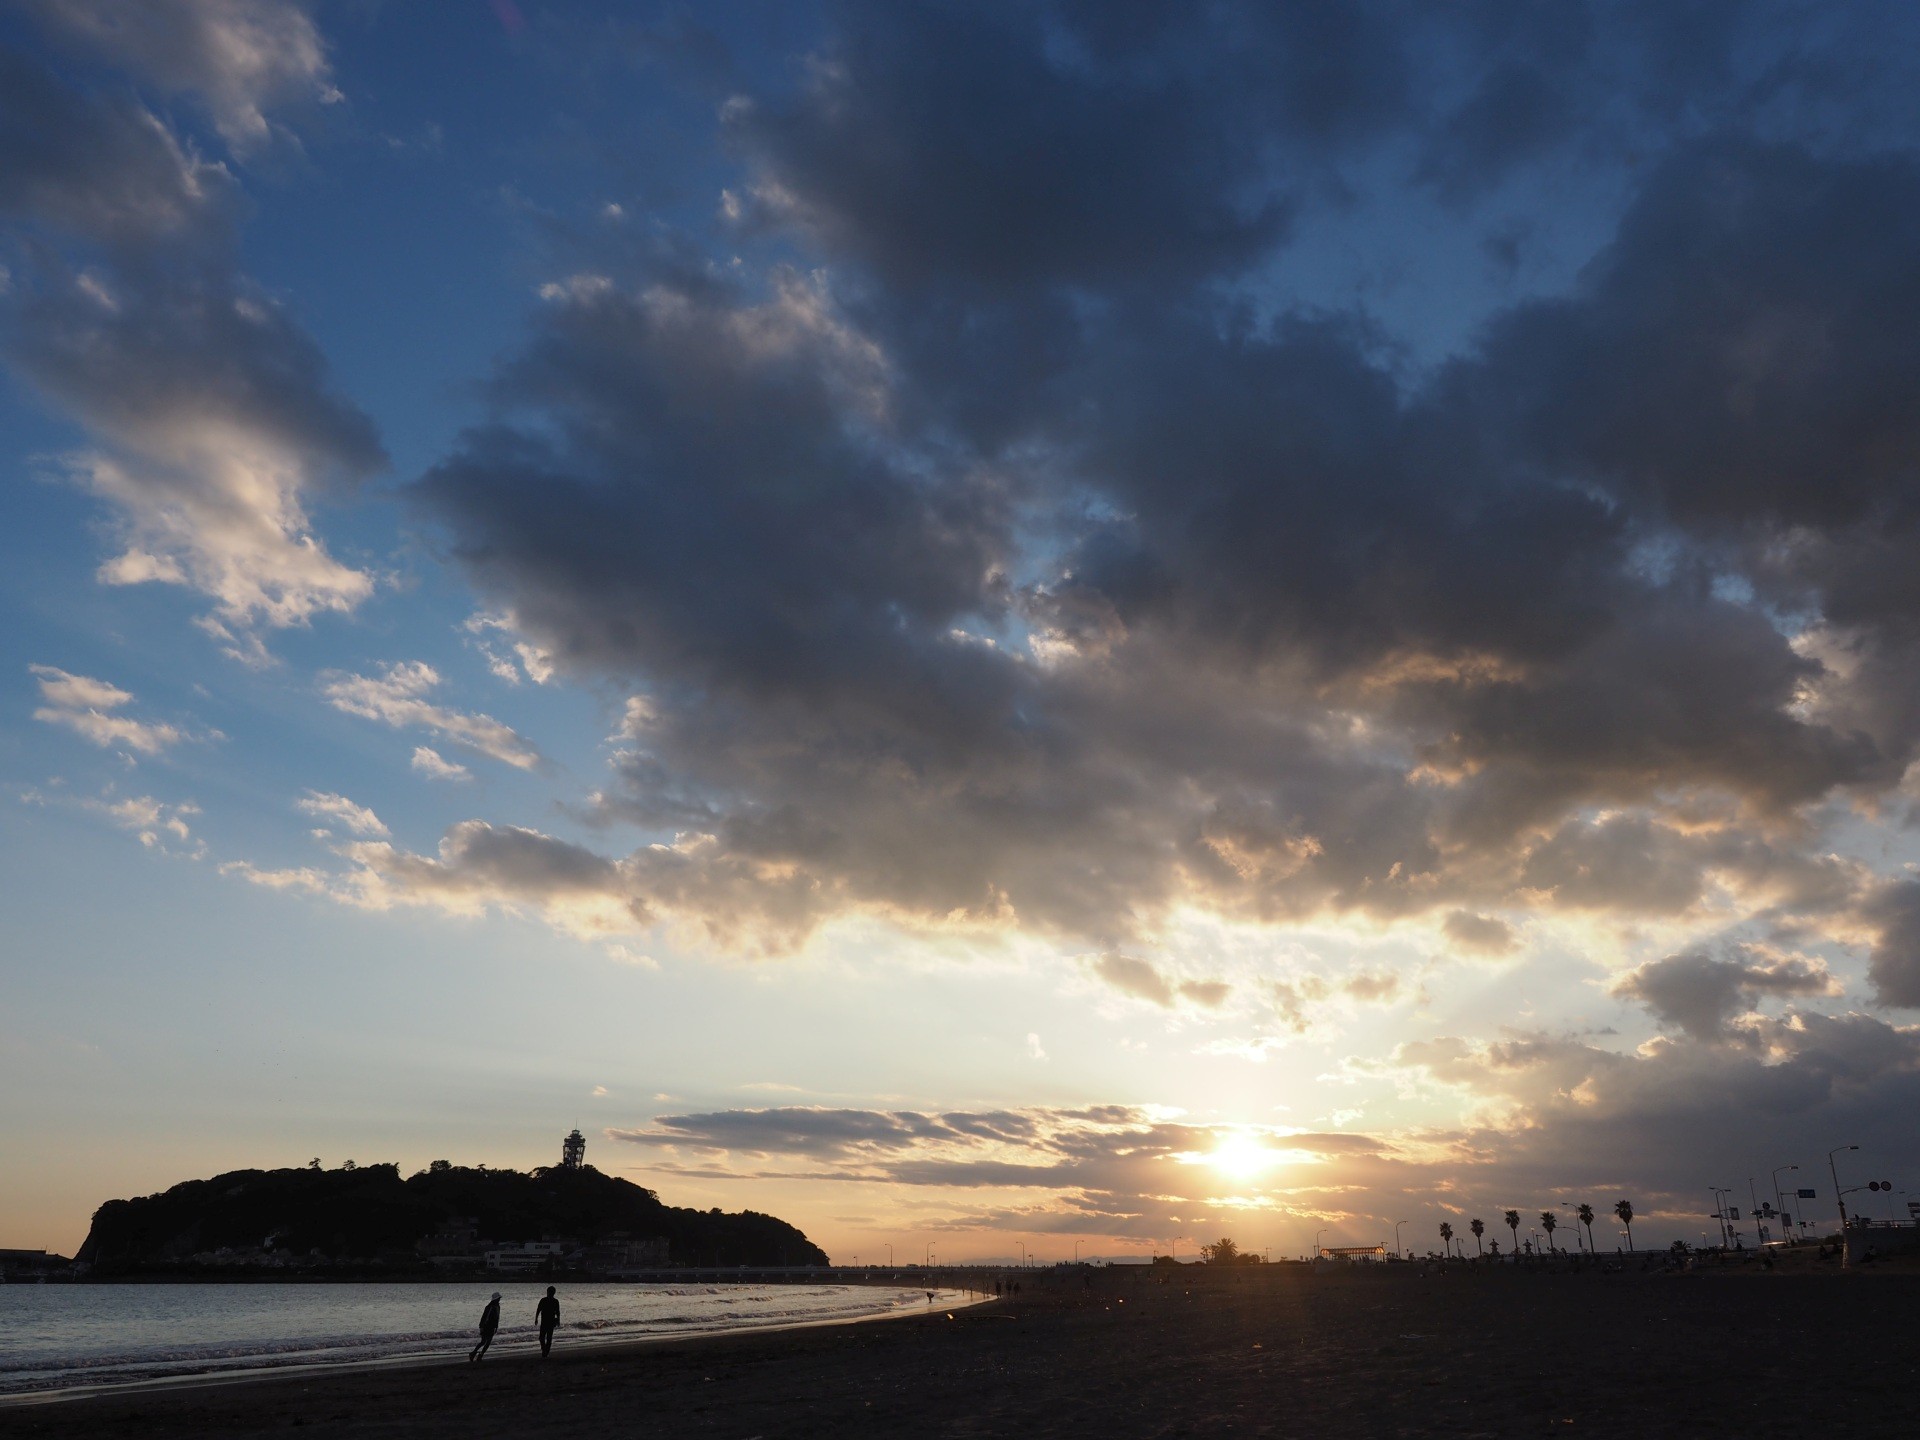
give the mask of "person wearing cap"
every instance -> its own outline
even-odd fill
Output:
[[[469,1356],[470,1363],[480,1360],[492,1343],[500,1321],[500,1304],[502,1297],[500,1292],[493,1292],[490,1301],[483,1311],[479,1323],[479,1340]]]

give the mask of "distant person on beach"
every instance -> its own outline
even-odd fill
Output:
[[[501,1292],[493,1292],[490,1301],[483,1311],[479,1323],[479,1341],[469,1355],[470,1364],[481,1359],[492,1343],[500,1321]]]
[[[560,1308],[557,1300],[555,1287],[549,1286],[544,1297],[539,1301],[536,1310],[536,1321],[538,1326],[541,1354],[544,1359],[550,1354],[554,1333],[560,1323]]]

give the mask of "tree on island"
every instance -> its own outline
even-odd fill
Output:
[[[1615,1205],[1614,1212],[1626,1228],[1627,1234],[1627,1247],[1630,1254],[1634,1248],[1631,1227],[1634,1216],[1634,1209],[1630,1201],[1621,1198]]]
[[[1577,1208],[1576,1214],[1581,1224],[1586,1227],[1587,1233],[1588,1249],[1590,1253],[1594,1252],[1594,1243],[1592,1229],[1595,1213],[1591,1205],[1583,1202]]]
[[[1520,1244],[1518,1236],[1518,1226],[1520,1222],[1520,1216],[1518,1210],[1510,1209],[1504,1213],[1504,1221],[1509,1227],[1513,1234],[1513,1253],[1518,1254],[1520,1250]]]
[[[1447,1254],[1451,1256],[1451,1244],[1454,1232],[1450,1223],[1442,1221],[1439,1228]]]
[[[1474,1217],[1470,1222],[1469,1228],[1475,1239],[1477,1254],[1483,1256],[1485,1252],[1481,1242],[1485,1229],[1484,1221]]]
[[[1557,1225],[1557,1217],[1553,1211],[1542,1211],[1540,1217],[1541,1225],[1546,1233],[1548,1248],[1551,1253],[1555,1249],[1553,1238],[1555,1229]]]

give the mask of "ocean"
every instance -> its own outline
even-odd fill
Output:
[[[0,1402],[49,1397],[57,1393],[312,1367],[463,1359],[477,1337],[478,1317],[493,1290],[502,1292],[502,1320],[492,1356],[535,1350],[534,1309],[548,1282],[495,1281],[471,1283],[0,1285]],[[929,1308],[925,1291],[852,1285],[561,1284],[557,1287],[563,1315],[555,1349],[665,1335],[687,1335],[876,1318]],[[958,1292],[938,1291],[935,1304],[960,1303]]]

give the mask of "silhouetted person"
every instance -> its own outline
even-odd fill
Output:
[[[560,1323],[560,1307],[556,1297],[555,1287],[549,1286],[544,1297],[538,1303],[536,1309],[536,1321],[538,1326],[540,1348],[543,1359],[549,1355],[555,1331]]]
[[[470,1363],[480,1360],[492,1343],[500,1321],[501,1292],[494,1292],[479,1321],[479,1340],[469,1356]]]

